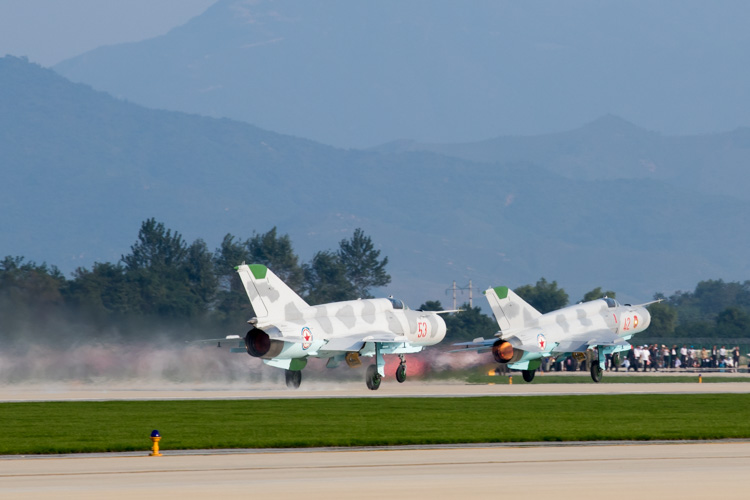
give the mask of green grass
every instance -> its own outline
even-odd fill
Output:
[[[152,429],[158,429],[163,437],[161,443],[162,450],[185,449],[402,445],[449,443],[603,440],[660,440],[750,438],[750,420],[746,417],[750,404],[750,394],[702,394],[698,395],[607,395],[524,397],[311,399],[206,401],[0,403],[0,454],[31,454],[147,450],[151,445],[149,435]]]

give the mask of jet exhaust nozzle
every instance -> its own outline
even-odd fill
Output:
[[[284,342],[270,339],[269,335],[260,329],[255,328],[247,332],[245,339],[245,344],[247,352],[251,356],[266,359],[270,359],[275,357],[280,353],[284,346]]]
[[[505,364],[518,361],[523,356],[524,352],[521,350],[514,348],[510,342],[500,339],[495,342],[492,347],[492,353],[495,360],[499,363]]]

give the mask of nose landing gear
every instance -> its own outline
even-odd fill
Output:
[[[400,353],[399,357],[401,362],[396,370],[396,378],[399,383],[403,383],[406,379],[406,363],[404,355]]]

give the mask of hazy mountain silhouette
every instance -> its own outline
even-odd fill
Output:
[[[673,134],[728,130],[746,124],[750,65],[743,63],[750,52],[749,3],[723,1],[721,5],[692,1],[628,2],[475,0],[469,3],[426,0],[380,0],[376,2],[349,0],[219,0],[202,15],[160,37],[140,42],[102,47],[61,63],[54,68],[70,79],[153,108],[177,110],[237,119],[269,129],[344,147],[369,147],[402,138],[433,142],[465,142],[506,134],[533,134],[571,129],[606,113],[613,113],[651,129]]]
[[[606,115],[575,130],[538,136],[504,136],[483,141],[459,144],[428,144],[411,141],[396,141],[372,149],[383,152],[428,151],[478,162],[513,162],[524,161],[538,164],[566,178],[588,180],[627,179],[658,179],[683,188],[711,195],[731,196],[750,201],[750,192],[747,187],[750,183],[750,128],[746,127],[723,133],[692,136],[667,136],[646,130],[613,115]]]
[[[541,276],[558,281],[574,298],[597,285],[616,290],[624,300],[648,299],[653,292],[692,288],[698,280],[707,278],[748,279],[748,261],[742,251],[750,246],[750,203],[699,194],[654,178],[589,180],[567,177],[527,162],[482,163],[423,151],[388,152],[343,150],[272,132],[236,121],[147,109],[70,82],[49,70],[16,58],[0,58],[0,149],[3,153],[0,189],[0,252],[55,264],[67,271],[99,261],[116,262],[134,241],[141,221],[153,216],[190,240],[201,237],[214,249],[227,231],[243,238],[277,225],[281,233],[288,233],[304,261],[315,251],[332,248],[361,226],[389,258],[394,282],[389,290],[416,305],[425,299],[446,299],[445,289],[454,279],[464,285],[471,278],[477,288],[506,284],[512,286],[533,282]],[[593,140],[603,132],[595,123],[574,132]]]

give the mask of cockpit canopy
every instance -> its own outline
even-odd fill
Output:
[[[394,310],[408,310],[409,308],[404,302],[389,295],[388,299],[392,304]]]
[[[620,305],[615,299],[607,297],[602,298],[604,299],[610,309],[611,308],[619,307]]]

